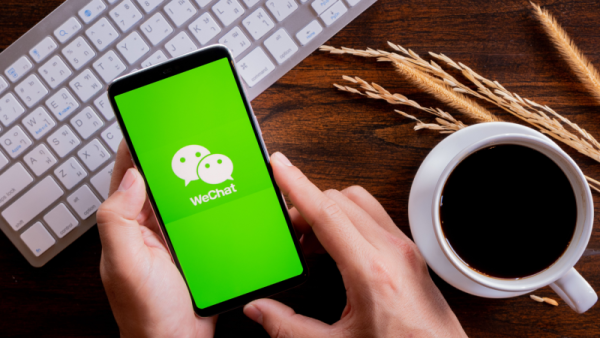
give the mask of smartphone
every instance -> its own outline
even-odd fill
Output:
[[[174,262],[186,281],[196,313],[201,316],[211,316],[245,304],[254,299],[265,297],[301,284],[307,278],[307,268],[290,220],[285,202],[275,182],[259,126],[246,96],[232,56],[226,46],[214,45],[115,80],[109,87],[109,98],[136,167],[144,178],[149,199]]]

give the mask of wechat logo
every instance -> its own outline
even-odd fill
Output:
[[[185,181],[185,187],[192,181],[200,179],[206,183],[211,184],[219,184],[228,180],[234,180],[231,176],[233,171],[233,163],[227,156],[220,154],[210,154],[210,150],[198,145],[189,145],[177,151],[172,160],[172,170],[176,176]]]

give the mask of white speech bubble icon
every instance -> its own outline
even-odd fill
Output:
[[[172,169],[176,176],[185,181],[185,187],[192,181],[199,179],[197,170],[199,162],[206,156],[210,154],[209,150],[199,145],[190,145],[180,149],[174,156],[172,160]]]
[[[203,159],[198,167],[198,175],[205,183],[212,184],[218,184],[226,181],[227,180],[234,180],[231,176],[233,169],[233,164],[231,160],[226,156],[221,154],[213,154]]]

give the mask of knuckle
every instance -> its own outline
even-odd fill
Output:
[[[281,321],[274,325],[274,326],[270,335],[273,338],[290,338],[294,337],[293,331],[289,330],[289,329],[287,325],[286,325]]]
[[[335,219],[339,217],[343,212],[339,205],[329,198],[325,198],[320,204],[320,210],[322,215],[328,219]]]
[[[342,191],[343,194],[350,198],[351,197],[359,197],[367,195],[371,195],[370,194],[366,189],[361,186],[357,185],[353,185],[353,186],[348,187],[343,190]]]
[[[393,286],[396,284],[396,280],[393,275],[388,266],[386,265],[385,260],[380,260],[376,259],[371,261],[370,268],[370,278],[374,285],[387,286]]]
[[[323,192],[323,194],[329,198],[331,198],[339,194],[339,191],[335,189],[329,189]]]
[[[415,243],[409,240],[402,239],[392,235],[389,235],[390,239],[392,243],[404,261],[408,262],[410,266],[417,267],[425,265],[424,260],[421,255]]]

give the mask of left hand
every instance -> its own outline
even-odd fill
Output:
[[[203,318],[195,315],[188,289],[182,276],[172,260],[163,240],[158,223],[149,204],[143,179],[132,163],[130,154],[125,143],[121,142],[112,176],[109,198],[102,204],[97,213],[97,222],[103,249],[100,265],[100,272],[104,286],[122,337],[213,337],[217,317]]]

